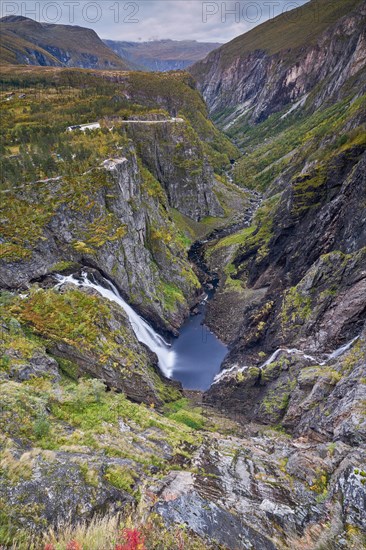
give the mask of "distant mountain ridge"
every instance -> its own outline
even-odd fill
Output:
[[[129,64],[118,56],[105,45],[93,29],[76,26],[41,23],[22,16],[9,16],[0,19],[1,42],[0,47],[0,62],[4,64],[24,64],[29,65],[74,67],[100,69],[113,69],[130,70]]]
[[[183,70],[206,57],[212,51],[223,45],[219,43],[199,42],[192,40],[179,41],[167,39],[144,42],[131,42],[125,41],[103,40],[104,43],[118,55],[127,60],[135,66],[143,70],[164,72],[171,70]]]

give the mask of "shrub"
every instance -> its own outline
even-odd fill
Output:
[[[124,529],[121,534],[121,538],[124,544],[116,544],[115,550],[146,550],[145,542],[145,538],[141,532],[137,529]]]
[[[46,412],[42,409],[37,415],[33,425],[34,434],[37,439],[41,439],[45,437],[49,434],[50,430],[50,423],[47,416]]]

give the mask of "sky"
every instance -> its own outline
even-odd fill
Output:
[[[289,12],[308,0],[241,0],[237,1],[174,0],[60,0],[3,0],[1,4],[1,16],[12,15],[23,15],[41,22],[78,25],[94,29],[101,38],[118,40],[139,41],[147,41],[155,39],[196,40],[203,42],[227,42],[257,25],[282,13]],[[294,17],[288,14],[289,18]]]

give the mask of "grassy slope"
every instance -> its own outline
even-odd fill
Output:
[[[362,96],[354,101],[352,96],[323,110],[319,110],[311,114],[305,112],[296,112],[283,119],[283,113],[274,114],[263,123],[253,127],[239,124],[231,129],[230,136],[239,138],[240,144],[245,152],[244,156],[240,158],[235,167],[235,181],[241,185],[265,191],[279,175],[296,169],[300,171],[305,163],[316,160],[323,161],[332,157],[339,147],[359,142],[365,134],[365,127],[358,122],[362,116],[365,107],[366,97]]]
[[[5,50],[12,52],[10,56],[1,57],[1,62],[17,62],[15,52],[24,53],[25,48],[29,48],[43,51],[49,47],[67,51],[71,54],[74,63],[81,59],[81,56],[87,54],[99,57],[99,65],[111,64],[116,68],[127,71],[130,66],[105,45],[93,30],[81,27],[64,25],[59,25],[41,24],[29,19],[13,22],[1,21],[0,28],[2,35],[2,45]],[[52,62],[53,55],[47,53],[46,57]],[[61,64],[58,60],[57,65]]]
[[[3,28],[1,24],[0,29],[2,38],[0,46],[0,57],[1,63],[17,64],[18,60],[17,56],[20,55],[25,57],[29,57],[29,51],[34,50],[48,59],[51,65],[57,66],[61,65],[60,61],[53,56],[48,52],[42,48],[23,38]]]

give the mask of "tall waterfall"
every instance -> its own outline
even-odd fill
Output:
[[[134,332],[138,340],[146,346],[157,355],[159,362],[159,366],[164,375],[169,378],[172,376],[173,369],[175,362],[175,353],[167,342],[158,334],[154,330],[146,321],[133,310],[133,308],[124,301],[117,289],[111,282],[104,278],[105,286],[99,284],[90,280],[86,272],[82,272],[81,278],[77,278],[73,275],[65,276],[57,275],[58,286],[67,283],[94,289],[101,295],[111,301],[115,302],[126,312]]]

